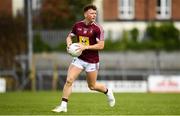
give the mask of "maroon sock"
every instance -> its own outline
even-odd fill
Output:
[[[107,94],[108,90],[108,88],[105,93],[104,91],[104,94]]]
[[[64,98],[62,98],[62,101],[68,102],[68,99]]]

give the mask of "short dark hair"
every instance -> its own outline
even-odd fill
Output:
[[[85,12],[89,10],[90,9],[97,10],[97,7],[96,6],[92,4],[89,4],[85,6],[83,10]]]

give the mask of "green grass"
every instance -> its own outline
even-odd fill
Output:
[[[180,94],[163,94],[141,93],[115,93],[116,102],[116,106],[112,108],[109,107],[106,101],[107,101],[105,95],[100,93],[72,93],[72,94],[69,101],[68,108],[68,112],[66,113],[54,113],[50,110],[60,103],[59,102],[62,93],[60,92],[53,92],[47,91],[45,92],[9,92],[2,94],[0,94],[0,115],[51,115],[55,114],[55,115],[59,114],[68,115],[119,115],[175,115],[180,114]]]

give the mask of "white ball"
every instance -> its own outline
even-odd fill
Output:
[[[81,55],[82,51],[78,50],[79,46],[79,43],[73,43],[69,46],[68,53],[74,57],[77,57]]]

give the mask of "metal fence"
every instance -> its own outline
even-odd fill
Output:
[[[149,75],[180,75],[180,53],[178,52],[169,53],[165,52],[155,53],[157,52],[123,52],[125,53],[119,52],[114,52],[106,53],[107,52],[99,54],[101,59],[99,74],[98,80],[146,80]],[[54,76],[55,68],[56,66],[57,72],[56,72],[58,76],[59,82],[60,87],[63,87],[67,73],[67,69],[72,59],[72,57],[65,53],[55,53],[51,54],[36,54],[35,58],[37,75],[38,80],[41,80],[39,84],[39,89],[43,89],[43,80],[46,80],[49,76],[52,80],[53,74]],[[84,80],[85,78],[85,73],[83,73],[79,76],[78,80]]]
[[[180,75],[180,53],[178,52],[170,52],[172,53],[164,52],[157,53],[155,52],[102,52],[100,55],[101,62],[100,63],[100,67],[98,80],[146,80],[149,75],[155,75],[153,74],[160,75]],[[35,54],[34,57],[34,78],[36,81],[36,89],[48,89],[55,85],[53,80],[56,80],[60,88],[62,88],[65,82],[66,77],[67,73],[67,69],[72,59],[72,57],[66,53],[44,53],[40,54]],[[18,82],[16,87],[19,89],[23,89],[32,81],[30,77],[28,76],[30,76],[25,69],[23,70],[22,71],[21,75],[17,74],[16,68],[12,70],[0,71],[0,75],[1,77],[9,75],[12,75],[16,81],[17,82]],[[79,77],[78,79],[80,80],[84,80],[85,79],[84,74],[86,73],[82,73]],[[56,85],[55,87],[52,88],[56,88]]]
[[[41,30],[37,31],[37,30],[33,32],[35,36],[36,35],[40,35],[41,39],[46,43],[52,47],[56,46],[62,42],[65,42],[65,40],[67,36],[70,31],[71,30]]]

